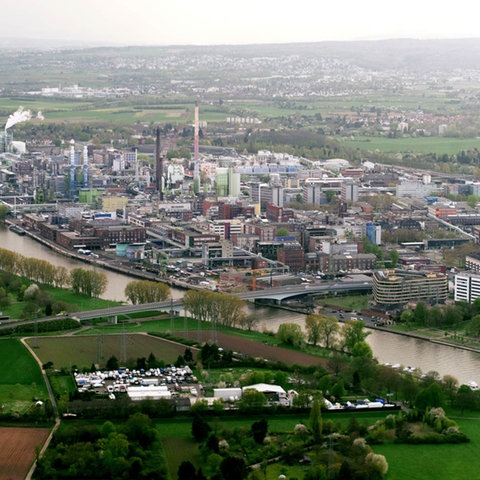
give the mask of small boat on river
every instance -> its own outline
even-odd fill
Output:
[[[27,233],[24,230],[19,227],[15,225],[11,225],[9,228],[9,230],[13,232],[18,234],[19,235],[23,236]]]

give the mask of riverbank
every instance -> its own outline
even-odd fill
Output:
[[[447,339],[438,338],[424,334],[418,333],[411,331],[404,331],[394,330],[388,327],[370,326],[368,328],[385,332],[395,334],[426,341],[432,343],[451,347],[476,353],[480,353],[480,347],[476,347],[457,343],[458,342],[449,341],[447,336]]]
[[[130,267],[122,264],[120,260],[113,260],[82,254],[66,249],[51,241],[42,237],[37,233],[29,229],[23,228],[22,230],[26,236],[45,246],[56,253],[63,256],[88,264],[104,268],[111,271],[140,279],[159,281],[178,288],[185,289],[192,288],[188,284],[169,277],[162,277],[146,271]],[[17,223],[8,219],[4,222],[10,226],[18,227]]]
[[[120,259],[113,258],[98,258],[80,254],[65,249],[50,241],[43,238],[35,232],[28,229],[21,229],[25,231],[25,235],[54,252],[64,257],[109,270],[116,273],[122,274],[128,277],[164,282],[170,286],[183,290],[194,289],[201,289],[201,287],[195,285],[191,285],[178,279],[174,279],[170,277],[160,277],[152,273],[122,264]],[[427,341],[432,344],[436,344],[476,353],[480,353],[480,347],[461,344],[436,336],[430,335],[426,332],[420,333],[412,331],[407,332],[394,329],[388,326],[384,327],[371,325],[367,325],[368,328],[388,333],[393,333],[402,336]],[[291,306],[279,305],[268,305],[274,308],[304,315],[310,313],[301,308],[295,308]],[[5,224],[12,225],[17,225],[15,221],[6,220]]]

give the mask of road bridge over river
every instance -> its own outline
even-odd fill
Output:
[[[349,281],[328,282],[317,284],[312,284],[290,285],[270,288],[262,290],[241,293],[237,294],[241,299],[248,301],[262,300],[266,301],[270,301],[279,305],[284,300],[297,297],[317,295],[321,294],[367,292],[371,291],[372,287],[372,281]],[[152,311],[159,311],[174,312],[179,311],[182,307],[183,303],[180,299],[160,302],[133,305],[129,304],[106,308],[86,311],[73,312],[68,315],[71,318],[75,318],[82,321],[103,317],[113,317],[121,315],[129,315],[137,312]],[[49,321],[58,320],[59,316],[53,316],[34,320],[24,321],[10,320],[1,322],[0,329],[10,328],[16,326],[32,323],[36,321]]]

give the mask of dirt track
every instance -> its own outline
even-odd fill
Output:
[[[215,341],[216,344],[224,349],[242,353],[252,357],[260,357],[272,361],[279,361],[289,365],[296,364],[304,366],[309,366],[313,365],[326,366],[326,360],[306,354],[279,347],[266,345],[261,343],[239,337],[218,332],[213,335],[211,331],[179,331],[172,334],[183,337],[198,340],[203,342],[208,340]]]

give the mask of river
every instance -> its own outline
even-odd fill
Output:
[[[472,352],[377,330],[372,330],[367,340],[379,362],[397,363],[418,368],[423,372],[436,371],[442,376],[448,374],[455,376],[462,384],[474,380],[480,384],[480,353]],[[15,251],[25,256],[41,258],[46,260],[53,264],[71,269],[76,267],[91,268],[87,264],[61,256],[27,236],[21,236],[10,231],[4,226],[0,226],[0,247]],[[289,322],[296,323],[304,327],[305,315],[280,309],[250,306],[249,308],[260,319],[259,330],[267,330],[276,332],[281,323]],[[102,297],[110,300],[125,301],[124,291],[126,286],[133,278],[127,275],[105,270],[108,281],[107,289]],[[183,296],[184,290],[172,288],[172,298],[177,299]]]
[[[472,380],[480,384],[480,353],[460,349],[430,342],[410,337],[378,330],[369,329],[370,334],[367,338],[367,342],[371,347],[375,357],[380,363],[399,364],[414,367],[425,373],[435,371],[442,377],[448,374],[454,376],[461,383],[467,383]],[[304,329],[305,315],[286,310],[263,307],[257,307],[254,312],[260,319],[259,330],[277,331],[280,324],[287,322],[299,324]]]

